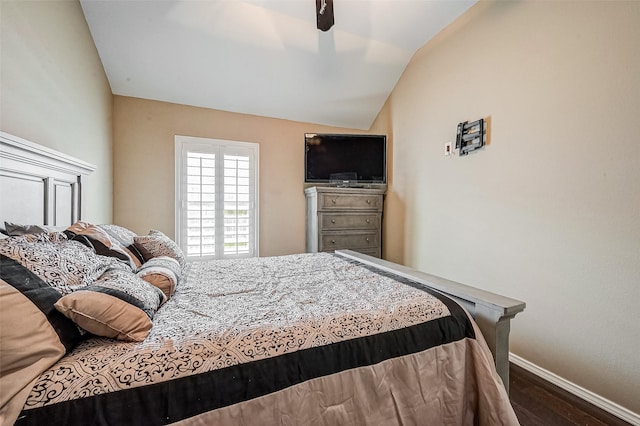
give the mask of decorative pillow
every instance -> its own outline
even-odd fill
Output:
[[[72,349],[80,338],[80,332],[74,323],[54,309],[54,303],[61,297],[60,293],[46,283],[36,275],[14,260],[0,254],[0,340],[2,348],[0,354],[0,406],[8,424],[13,422],[24,405],[34,380]]]
[[[153,257],[148,261],[138,270],[137,275],[144,280],[158,288],[163,292],[168,300],[173,294],[180,278],[181,270],[179,262],[173,258],[166,256]]]
[[[64,231],[65,227],[64,226],[60,227],[44,225],[23,225],[5,221],[5,231],[7,235],[12,236],[17,236],[31,234],[39,234],[51,232],[60,232]]]
[[[186,264],[186,259],[183,252],[176,243],[160,231],[155,230],[151,230],[147,236],[138,236],[134,237],[135,244],[138,248],[146,261],[154,257],[165,256],[171,257],[177,260],[182,268],[184,268]]]
[[[18,262],[54,288],[63,295],[70,293],[75,289],[92,283],[109,268],[129,268],[117,259],[99,256],[90,249],[75,241],[69,241],[65,235],[60,233],[47,233],[43,234],[33,234],[13,237],[0,240],[0,253]]]
[[[162,291],[146,282],[131,272],[119,269],[113,269],[106,272],[92,285],[77,290],[63,297],[55,303],[55,308],[85,330],[96,335],[127,341],[141,341],[145,339],[152,326],[152,319],[156,311],[166,298]]]
[[[124,245],[130,245],[134,243],[134,238],[138,235],[130,230],[124,227],[118,225],[112,224],[102,224],[97,226],[102,229],[106,232],[112,237],[116,239]]]
[[[141,261],[127,248],[114,239],[110,238],[109,234],[99,227],[85,222],[79,221],[68,227],[65,231],[69,238],[80,242],[94,249],[97,254],[110,257],[114,257],[127,263],[134,270],[141,266]]]
[[[106,232],[109,236],[112,241],[114,240],[119,242],[123,247],[125,247],[135,255],[142,264],[144,260],[142,255],[137,248],[134,243],[134,239],[137,235],[132,231],[124,227],[118,225],[112,224],[102,224],[97,226]]]

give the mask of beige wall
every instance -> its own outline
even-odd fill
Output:
[[[415,55],[393,92],[379,120],[387,121],[394,141],[393,179],[386,207],[386,257],[435,274],[524,300],[528,308],[512,323],[512,352],[635,412],[640,414],[640,324],[636,308],[640,295],[640,142],[636,129],[640,112],[640,2],[500,2],[480,2]],[[457,122],[491,117],[490,146],[467,157],[443,156],[445,142],[454,141]]]
[[[96,223],[111,222],[112,215],[111,90],[78,1],[1,1],[0,2],[0,130],[76,157],[96,165],[97,169],[86,181],[87,206],[83,214],[85,219]]]
[[[391,190],[385,194],[385,198],[383,216],[382,239],[383,245],[382,258],[392,260],[400,262],[404,259],[404,221],[398,221],[397,218],[403,217],[403,205],[399,197],[397,192]],[[372,134],[385,134],[387,137],[387,171],[388,188],[394,188],[394,149],[393,126],[391,112],[387,101],[369,130]],[[389,222],[389,218],[393,219],[392,223]]]
[[[152,228],[161,230],[170,236],[174,235],[175,220],[174,209],[174,135],[181,135],[260,143],[259,205],[260,255],[265,256],[305,252],[305,201],[303,189],[304,132],[354,132],[351,130],[220,111],[128,97],[114,96],[114,221],[139,233],[145,233]]]

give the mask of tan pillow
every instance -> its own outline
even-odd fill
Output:
[[[141,341],[145,339],[152,326],[152,319],[157,309],[166,299],[162,291],[141,279],[131,272],[117,269],[112,269],[104,273],[93,285],[79,289],[63,297],[55,303],[55,308],[73,321],[83,329],[95,335],[127,341]]]
[[[10,424],[16,419],[26,400],[34,380],[70,350],[80,338],[80,333],[75,324],[55,310],[53,305],[60,297],[60,293],[40,279],[13,259],[0,255],[0,396],[0,418]]]
[[[181,273],[180,263],[173,258],[166,256],[160,256],[151,259],[142,265],[136,274],[144,280],[158,288],[163,292],[168,299],[172,296],[179,281]]]
[[[98,292],[81,290],[63,297],[54,305],[57,309],[85,330],[95,335],[126,341],[143,341],[152,327],[151,319],[135,306],[127,303],[114,296]]]

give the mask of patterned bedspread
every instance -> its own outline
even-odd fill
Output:
[[[321,253],[274,257],[188,263],[185,280],[179,284],[174,295],[156,314],[151,332],[144,342],[132,343],[100,338],[88,338],[40,377],[31,392],[18,423],[39,423],[47,418],[47,424],[77,422],[113,424],[130,421],[140,415],[149,424],[171,422],[268,394],[308,380],[363,366],[474,336],[474,330],[463,311],[448,299],[433,295],[416,284],[401,282],[335,255]],[[431,333],[429,338],[422,338],[426,332]]]

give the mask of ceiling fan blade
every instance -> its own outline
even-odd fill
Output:
[[[317,28],[322,31],[327,31],[334,25],[334,21],[333,0],[316,0],[316,8],[317,24]]]

